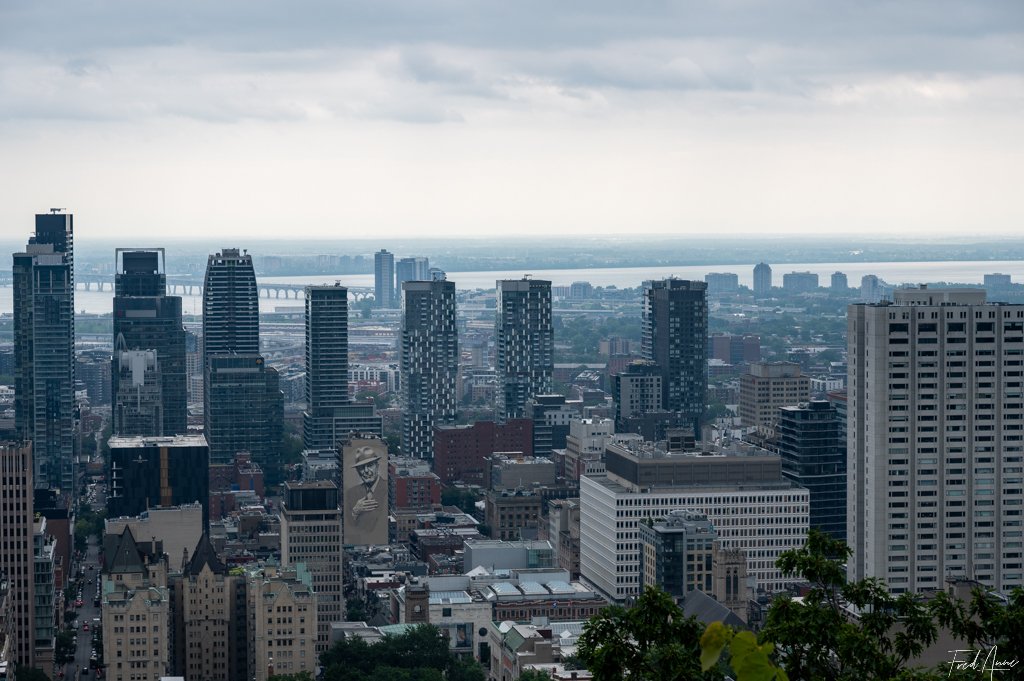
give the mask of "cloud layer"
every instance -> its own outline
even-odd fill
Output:
[[[794,232],[820,230],[826,220],[838,230],[1013,231],[1024,215],[1009,195],[1007,177],[1024,147],[1019,112],[1024,102],[1024,4],[1017,2],[814,2],[809,0],[692,2],[584,3],[379,0],[358,2],[138,2],[93,0],[45,3],[14,0],[0,5],[0,178],[25,202],[2,202],[0,225],[15,224],[56,195],[100,219],[105,236],[129,230],[129,213],[160,204],[160,228],[245,231],[272,229],[292,215],[312,237],[323,235],[312,226],[332,214],[359,228],[406,234],[419,230],[480,235],[480,229],[583,232],[720,230]],[[310,209],[330,197],[333,211]]]

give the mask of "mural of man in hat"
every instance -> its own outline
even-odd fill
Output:
[[[344,543],[354,545],[387,543],[387,509],[381,495],[386,493],[386,485],[382,485],[381,467],[385,461],[385,457],[376,447],[361,444],[356,447],[350,463],[344,474],[345,487],[344,492],[344,503],[346,510],[344,533]]]

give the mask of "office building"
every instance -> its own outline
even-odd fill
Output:
[[[117,436],[158,436],[162,434],[164,425],[162,368],[156,350],[127,350],[122,335],[115,346],[112,364],[116,373],[113,412],[113,434]]]
[[[753,289],[755,298],[767,298],[771,296],[772,288],[773,284],[772,279],[772,269],[767,263],[761,262],[754,267],[753,272]]]
[[[162,544],[158,541],[137,541],[131,529],[125,527],[118,533],[104,534],[102,575],[103,585],[102,608],[102,636],[107,678],[113,681],[160,681],[169,674],[171,659],[170,641],[171,601],[168,586],[168,568]]]
[[[707,385],[707,332],[708,326],[706,284],[702,282],[674,279],[649,282],[645,288],[643,315],[643,358],[659,366],[662,378],[663,405],[666,410],[681,414],[685,423],[699,434],[701,418],[705,409]]]
[[[791,272],[783,275],[783,290],[789,294],[796,294],[810,292],[817,290],[819,283],[819,278],[817,273],[806,272]]]
[[[721,333],[714,333],[709,338],[709,358],[721,360],[733,366],[761,361],[761,353],[760,336],[751,334],[741,336]]]
[[[740,415],[742,424],[747,427],[755,427],[763,434],[770,434],[778,418],[780,407],[806,402],[810,397],[810,382],[809,377],[802,375],[799,364],[788,362],[758,362],[750,365],[749,371],[740,377]]]
[[[847,540],[854,553],[848,565],[850,579],[881,578],[895,594],[941,588],[948,577],[966,577],[1003,592],[1024,585],[1021,552],[1024,493],[1021,472],[1024,462],[1024,306],[988,302],[982,289],[930,289],[896,289],[892,303],[850,305],[848,312],[848,483]]]
[[[345,606],[342,588],[342,514],[337,484],[331,481],[323,480],[312,482],[285,482],[280,516],[281,530],[281,565],[295,567],[302,563],[312,576],[312,587],[315,593],[317,613],[316,649],[319,654],[328,649],[331,623],[344,620]]]
[[[1012,287],[1012,278],[1010,274],[994,273],[983,275],[983,284],[984,288],[990,291],[1006,291]]]
[[[657,587],[677,599],[684,598],[690,591],[699,590],[710,595],[713,590],[712,562],[717,531],[705,514],[693,510],[677,509],[656,520],[648,518],[639,524],[640,554],[640,583],[643,588]]]
[[[349,390],[348,337],[348,289],[337,284],[332,286],[310,286],[305,289],[305,355],[306,375],[304,388],[305,392],[306,410],[303,415],[303,444],[305,449],[333,449],[344,433],[335,432],[334,418],[350,404]]]
[[[395,286],[395,266],[394,255],[386,250],[382,249],[374,254],[375,292],[376,308],[391,309],[399,307]]]
[[[437,280],[433,281],[408,281],[403,284],[403,307],[400,350],[401,354],[402,418],[402,450],[404,455],[424,459],[433,458],[434,440],[433,430],[435,426],[455,424],[456,415],[456,382],[459,358],[456,318],[455,287],[453,282]]]
[[[491,421],[479,421],[469,425],[437,426],[434,431],[434,471],[445,485],[460,480],[470,484],[484,484],[485,457],[497,452],[519,452],[526,456],[533,456],[533,422],[528,418],[511,419],[502,425]]]
[[[820,529],[838,540],[846,540],[846,486],[847,478],[846,441],[840,439],[839,419],[835,409],[828,401],[816,400],[810,402],[780,408],[776,434],[777,447],[782,460],[783,475],[795,483],[808,489],[810,494],[810,527]]]
[[[73,495],[75,476],[74,446],[75,434],[74,376],[75,362],[73,216],[55,211],[35,216],[35,235],[30,238],[25,251],[13,255],[13,303],[15,358],[15,427],[19,438],[33,443],[34,485],[60,491],[70,499]]]
[[[429,259],[425,257],[406,257],[398,260],[395,265],[396,285],[396,294],[400,296],[403,290],[403,283],[410,281],[431,281],[433,278],[429,264]]]
[[[210,462],[220,464],[232,462],[238,452],[249,452],[254,460],[266,470],[276,468],[280,463],[279,457],[283,439],[283,394],[280,389],[278,371],[266,364],[263,355],[215,355],[209,357],[206,386],[207,418],[204,432],[210,447]]]
[[[112,388],[111,395],[118,405],[113,414],[113,434],[118,435],[134,435],[155,436],[185,434],[187,430],[187,381],[185,332],[182,323],[182,302],[180,297],[166,295],[166,280],[163,249],[116,249],[115,295],[113,302],[113,345],[115,349],[111,371]],[[152,381],[145,390],[155,393],[143,397],[137,388],[143,384],[145,370],[140,371],[140,361],[153,365]],[[140,423],[132,403],[141,411],[158,418],[155,423],[149,423],[145,417]],[[154,353],[149,360],[140,359],[136,353]],[[121,383],[125,378],[131,383],[127,390],[121,391]]]
[[[306,672],[312,676],[316,675],[318,659],[316,648],[318,625],[318,616],[311,574],[301,562],[291,567],[278,567],[270,565],[247,569],[246,574],[249,623],[251,629],[248,633],[249,652],[248,656],[250,671],[247,678],[257,681],[268,681],[272,675],[296,675]]]
[[[259,305],[257,283],[251,255],[236,249],[224,249],[218,253],[209,255],[204,281],[203,300],[203,348],[205,357],[224,354],[259,354]]]
[[[564,449],[571,423],[582,416],[578,403],[568,403],[564,395],[539,394],[526,401],[525,416],[533,421],[533,456],[551,456],[554,449]]]
[[[109,441],[109,457],[107,515],[113,518],[139,515],[151,508],[176,506],[197,502],[201,503],[204,509],[203,526],[207,528],[209,520],[206,510],[209,498],[209,449],[203,436],[180,435],[171,437],[112,437]]]
[[[638,361],[630,364],[626,370],[614,376],[613,395],[616,411],[616,424],[620,430],[624,429],[626,419],[663,409],[663,399],[662,378],[659,366],[651,361]]]
[[[495,333],[497,378],[498,382],[496,400],[498,421],[521,418],[525,415],[526,401],[537,395],[546,395],[552,392],[554,333],[551,310],[551,282],[524,278],[520,280],[500,280],[496,282],[497,290]]]
[[[803,546],[809,526],[809,492],[782,477],[780,457],[762,450],[733,443],[732,448],[703,451],[664,452],[647,443],[636,445],[608,444],[605,455],[606,474],[583,476],[580,481],[580,570],[583,578],[611,599],[622,602],[637,595],[640,589],[640,555],[639,524],[647,518],[656,520],[679,508],[692,509],[706,515],[718,532],[718,537],[724,549],[741,549],[746,553],[749,573],[768,593],[784,588],[788,578],[775,564],[782,552]]]
[[[34,525],[32,445],[28,442],[0,442],[0,521],[4,534],[4,545],[0,555],[0,571],[8,585],[9,662],[29,667],[35,666],[35,595],[33,531]]]
[[[259,351],[259,309],[257,284],[251,256],[236,249],[226,249],[208,258],[203,299],[204,401],[204,433],[209,446],[211,463],[231,462],[237,452],[246,451],[266,470],[278,466],[283,433],[283,397],[277,370],[268,366]]]

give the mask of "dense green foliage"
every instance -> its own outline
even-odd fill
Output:
[[[578,642],[577,655],[581,663],[593,673],[595,681],[619,681],[625,678],[647,681],[678,681],[723,679],[722,674],[716,670],[705,672],[701,670],[699,641],[704,628],[693,618],[687,618],[671,597],[662,590],[647,588],[639,597],[634,607],[627,609],[620,606],[610,606],[588,621]]]
[[[400,635],[389,635],[376,644],[368,644],[364,639],[355,637],[339,642],[321,656],[321,664],[324,669],[323,681],[483,681],[485,677],[482,667],[472,659],[459,657],[450,651],[448,639],[442,635],[438,628],[431,625],[419,625]]]

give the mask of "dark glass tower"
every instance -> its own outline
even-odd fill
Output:
[[[834,406],[828,401],[816,400],[805,404],[782,407],[779,411],[779,421],[776,429],[783,476],[810,490],[810,525],[830,534],[835,539],[845,541],[847,530],[847,475],[846,442],[841,433],[839,417]]]
[[[382,250],[374,254],[375,276],[375,300],[377,308],[399,308],[395,287],[395,266],[394,255],[386,250]]]
[[[435,425],[453,425],[456,417],[456,380],[459,358],[456,322],[455,286],[453,282],[438,280],[434,281],[406,281],[403,285],[403,309],[401,339],[401,379],[403,402],[402,450],[404,455],[425,459],[433,458],[433,430]]]
[[[203,526],[208,527],[209,487],[209,451],[204,437],[195,435],[170,437],[112,437],[109,442],[109,483],[110,495],[107,502],[107,517],[135,516],[151,508],[162,506],[166,507],[199,502],[203,505]]]
[[[33,442],[35,486],[73,494],[75,421],[74,412],[74,295],[73,216],[55,211],[35,216],[35,235],[30,238],[25,251],[13,255],[13,297],[15,356],[15,425],[19,438]]]
[[[212,463],[229,463],[239,451],[249,451],[254,460],[266,469],[277,467],[282,442],[283,400],[277,371],[267,366],[264,357],[259,354],[259,305],[257,284],[251,256],[236,249],[226,249],[209,257],[205,278],[203,303],[204,361],[204,426]]]
[[[497,280],[497,295],[495,336],[496,340],[498,389],[496,403],[497,416],[500,421],[524,417],[526,403],[531,397],[552,393],[554,337],[551,307],[551,281],[524,279],[518,280]]]
[[[705,409],[707,385],[707,307],[705,282],[673,279],[650,282],[645,288],[642,347],[644,359],[654,362],[659,368],[662,379],[663,405],[667,411],[680,413],[687,426],[694,428],[696,437],[700,435],[699,423]]]
[[[151,436],[184,434],[187,430],[187,386],[185,332],[182,323],[182,302],[180,297],[166,295],[166,280],[163,249],[116,249],[116,263],[113,332],[115,350],[112,365],[113,431],[114,435],[140,435]],[[155,365],[149,373],[158,386],[147,391],[147,403],[142,405],[139,387],[145,385],[145,361],[136,353],[149,351],[155,353]],[[124,415],[139,410],[161,414],[154,427],[148,419],[136,420],[130,426]],[[122,380],[127,376],[133,385],[122,386]],[[126,364],[134,361],[134,367]]]

